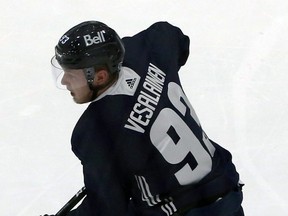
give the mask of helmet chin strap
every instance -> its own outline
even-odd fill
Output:
[[[85,76],[90,89],[92,90],[93,84],[95,73],[95,69],[92,67],[88,68],[84,68],[84,74]]]
[[[95,73],[95,71],[94,67],[89,67],[91,68],[85,68],[84,70],[84,74],[86,78],[87,82],[88,85],[91,91],[93,92],[91,97],[90,100],[90,101],[94,101],[92,100],[96,99],[98,91],[98,88],[97,88],[93,85]]]

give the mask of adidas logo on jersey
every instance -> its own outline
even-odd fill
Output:
[[[89,35],[84,35],[83,37],[86,45],[87,47],[92,45],[94,44],[98,44],[106,41],[105,40],[104,34],[107,33],[103,30],[96,33],[98,34],[92,38],[91,35],[87,34]]]
[[[132,79],[131,77],[131,79],[127,79],[125,80],[127,84],[130,89],[133,89],[134,85],[136,81],[136,78]]]

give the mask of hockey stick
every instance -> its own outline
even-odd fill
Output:
[[[87,192],[85,186],[81,188],[67,203],[54,215],[57,216],[63,216],[67,215],[67,214],[81,199],[86,196]]]

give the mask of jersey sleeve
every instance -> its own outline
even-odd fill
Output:
[[[189,47],[190,41],[188,36],[184,35],[182,31],[179,28],[172,25],[167,22],[157,22],[145,30],[131,37],[126,37],[122,39],[124,43],[126,51],[125,57],[123,65],[131,68],[137,71],[147,65],[147,62],[151,62],[159,67],[163,70],[167,72],[171,71],[172,72],[178,71],[186,62],[189,55]]]
[[[178,69],[185,64],[187,59],[189,55],[189,40],[188,36],[184,35],[180,29],[166,22],[158,22],[151,26],[148,31],[148,35],[147,39],[151,48],[151,57],[156,65],[169,65],[173,64]],[[165,68],[162,69],[165,70]]]
[[[115,162],[115,155],[113,152],[113,147],[110,138],[105,127],[101,127],[101,119],[97,118],[93,109],[88,108],[82,116],[75,127],[71,141],[72,143],[72,149],[76,156],[80,159],[83,169],[84,182],[87,190],[87,195],[86,197],[78,208],[68,214],[68,216],[91,216],[89,215],[106,216],[108,215],[115,216],[125,215],[127,208],[127,203],[129,200],[129,196],[123,185],[123,178]]]

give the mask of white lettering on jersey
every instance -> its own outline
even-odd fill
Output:
[[[162,92],[166,74],[154,65],[150,63],[148,68],[148,72],[146,76],[144,81],[142,90],[141,90],[136,102],[124,127],[128,129],[133,130],[140,133],[144,133],[145,129],[144,128],[148,125],[158,103]]]
[[[87,34],[89,35],[84,35],[83,37],[86,45],[87,47],[92,45],[94,44],[98,44],[106,41],[105,40],[104,34],[107,33],[103,30],[99,32],[97,32],[97,35],[92,38],[91,35]]]

